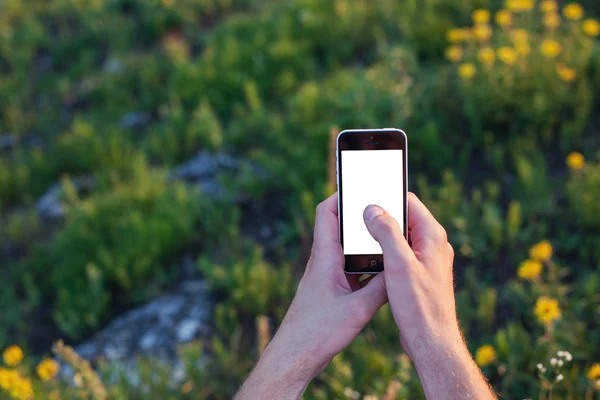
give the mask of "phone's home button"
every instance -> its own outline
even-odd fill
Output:
[[[379,262],[375,259],[373,259],[369,261],[369,265],[372,267],[376,267],[378,263]]]

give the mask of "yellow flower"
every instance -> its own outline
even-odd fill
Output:
[[[507,65],[511,66],[515,64],[517,60],[518,56],[516,50],[512,48],[507,46],[502,46],[504,47],[499,48],[497,52],[498,53],[498,57],[501,61]]]
[[[452,43],[457,43],[465,40],[468,38],[469,34],[467,29],[457,28],[453,29],[451,29],[447,32],[446,37],[447,35],[447,40]]]
[[[16,370],[8,369],[0,367],[0,388],[7,390],[11,390],[15,385],[15,383],[21,378]]]
[[[23,357],[23,351],[19,346],[13,345],[7,348],[3,353],[3,359],[7,365],[12,367],[18,365],[22,361]]]
[[[532,0],[506,0],[506,8],[507,8],[512,11],[517,12],[522,12],[531,10],[534,6],[536,1]]]
[[[545,26],[550,29],[555,29],[559,27],[561,22],[560,16],[558,14],[554,13],[549,13],[545,15],[543,22],[544,26]]]
[[[518,42],[516,43],[515,44],[515,48],[517,52],[518,53],[522,55],[526,56],[531,53],[531,48],[529,44],[526,42]]]
[[[514,42],[516,43],[523,42],[527,42],[529,37],[529,35],[527,31],[523,29],[515,29],[510,32],[511,37]]]
[[[566,18],[570,20],[579,20],[583,17],[584,11],[582,6],[578,3],[570,3],[563,8],[563,13]]]
[[[547,241],[545,240],[538,243],[531,248],[529,252],[530,257],[534,260],[541,261],[548,261],[552,257],[553,251],[553,246]]]
[[[473,29],[473,33],[476,38],[481,41],[486,41],[490,39],[492,35],[492,30],[489,25],[483,24],[477,24]]]
[[[532,280],[536,278],[541,274],[543,267],[540,261],[534,260],[526,260],[520,264],[517,274],[519,278],[528,280]]]
[[[572,152],[567,156],[566,161],[566,163],[569,168],[573,170],[578,170],[582,169],[585,165],[585,161],[584,157],[581,153],[577,152]]]
[[[590,368],[587,373],[587,378],[591,381],[593,386],[598,390],[600,390],[600,363],[594,363]]]
[[[486,344],[477,349],[476,352],[475,359],[477,364],[482,367],[486,366],[490,364],[494,361],[496,356],[496,352],[493,346]]]
[[[582,24],[582,29],[585,34],[592,37],[596,37],[596,36],[600,35],[600,23],[597,21],[593,19],[586,19]]]
[[[489,11],[485,9],[477,9],[479,10],[475,10],[472,14],[472,19],[475,24],[487,24],[490,20],[490,11]]]
[[[478,59],[482,64],[486,65],[490,65],[494,63],[495,59],[495,53],[493,49],[489,47],[483,47],[478,53]]]
[[[36,371],[39,377],[44,381],[50,380],[54,378],[58,373],[60,368],[59,364],[55,361],[51,359],[47,359],[38,364]]]
[[[495,18],[496,23],[500,26],[505,27],[511,24],[512,22],[512,15],[509,11],[505,10],[501,10],[496,13]]]
[[[544,55],[548,57],[553,58],[557,56],[562,52],[562,48],[561,44],[554,40],[548,39],[547,39],[542,42],[541,46],[541,50]]]
[[[549,324],[561,317],[561,310],[557,300],[544,296],[540,296],[537,300],[535,305],[534,312],[536,316],[541,322],[545,324]]]
[[[446,58],[453,62],[457,62],[460,61],[463,57],[463,49],[459,46],[452,46],[447,48],[445,52]]]
[[[476,67],[471,63],[464,63],[460,65],[458,69],[458,73],[461,78],[465,80],[469,80],[473,78],[475,76],[476,72]]]
[[[33,388],[32,383],[29,379],[23,378],[19,378],[12,387],[9,392],[12,397],[21,400],[27,400],[32,398],[34,393],[33,392]]]
[[[544,13],[556,12],[558,8],[558,5],[555,0],[545,0],[541,1],[540,6],[541,11],[546,12]]]
[[[558,75],[560,79],[566,82],[572,82],[577,78],[577,74],[575,70],[566,66],[567,65],[561,64],[557,64],[556,69]]]

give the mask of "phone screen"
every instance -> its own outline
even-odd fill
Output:
[[[363,218],[363,212],[368,205],[375,204],[382,207],[397,220],[403,229],[404,225],[403,150],[341,150],[341,157],[342,201],[343,247],[345,255],[382,254],[382,250],[378,242],[374,240],[368,231]]]

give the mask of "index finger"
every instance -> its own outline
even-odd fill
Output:
[[[314,234],[314,239],[315,243],[319,243],[331,241],[339,243],[338,209],[338,194],[336,192],[317,206],[316,212]]]
[[[429,210],[414,193],[409,192],[408,199],[408,225],[413,246],[417,249],[424,244],[429,243],[434,243],[438,244],[447,242],[447,235],[445,230],[439,222],[435,218]]]

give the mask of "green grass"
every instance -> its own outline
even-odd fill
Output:
[[[566,21],[553,33],[543,28],[538,10],[518,18],[518,25],[528,31],[532,53],[512,67],[497,61],[487,69],[476,58],[482,44],[464,45],[464,62],[472,62],[478,70],[472,79],[460,79],[458,67],[444,59],[448,29],[469,25],[471,12],[480,6],[498,10],[504,1],[412,0],[335,1],[167,0],[55,0],[0,3],[0,135],[12,135],[19,144],[0,153],[0,272],[0,299],[6,310],[0,317],[0,349],[13,342],[32,347],[32,331],[46,329],[49,341],[61,337],[75,341],[88,336],[120,312],[148,300],[182,278],[173,268],[184,251],[199,255],[198,273],[206,278],[216,299],[211,338],[181,350],[190,377],[183,389],[169,380],[168,367],[142,361],[145,379],[165,398],[230,398],[257,358],[255,320],[265,315],[276,328],[290,302],[308,254],[316,204],[331,192],[328,163],[331,129],[395,126],[408,132],[410,185],[447,229],[457,253],[457,307],[471,351],[486,343],[495,346],[497,357],[483,371],[504,398],[537,398],[542,387],[534,366],[559,350],[571,350],[576,360],[564,370],[565,384],[555,387],[556,396],[582,398],[591,387],[584,374],[599,359],[600,293],[600,224],[597,199],[600,195],[600,143],[597,125],[600,62],[598,41],[581,33],[579,22]],[[422,396],[417,376],[399,347],[396,329],[388,309],[384,308],[351,347],[344,351],[307,391],[307,399],[341,398],[348,389],[381,396],[393,388],[402,399]],[[252,203],[263,205],[265,221],[272,221],[276,239],[260,246],[247,227],[244,210],[230,199],[214,199],[193,187],[167,179],[169,170],[202,150],[225,153],[255,163],[265,180],[250,170],[222,180],[227,188],[244,192]],[[553,245],[554,253],[538,282],[520,280],[515,273],[532,245],[546,239]],[[67,212],[64,221],[51,223],[35,216],[36,200],[55,183],[61,183]],[[537,322],[532,309],[541,294],[558,299],[564,316],[550,329]],[[140,390],[121,379],[108,388],[114,398],[140,398]],[[559,40],[565,51],[556,59],[547,59],[539,50],[543,39]],[[513,46],[512,35],[495,26],[489,47]],[[568,169],[564,159],[573,151],[582,152],[587,162],[582,169]],[[578,78],[564,83],[555,71],[559,62],[573,68]],[[94,178],[94,187],[78,194],[71,182],[78,178]],[[587,19],[600,16],[596,3],[583,1]],[[127,127],[125,116],[143,115],[143,123]],[[203,352],[207,365],[199,369],[194,362]]]

